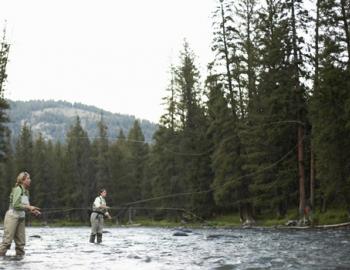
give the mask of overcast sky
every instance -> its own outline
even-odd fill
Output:
[[[211,41],[211,14],[217,1],[212,0],[40,0],[0,0],[0,25],[3,29],[5,19],[7,23],[7,39],[11,43],[10,60],[8,67],[8,79],[4,97],[14,100],[49,99],[83,103],[89,105],[93,105],[112,112],[134,115],[139,118],[146,119],[157,122],[164,109],[161,105],[169,79],[168,71],[171,63],[177,61],[184,38],[188,40],[198,59],[197,63],[204,72],[211,57],[210,47]]]

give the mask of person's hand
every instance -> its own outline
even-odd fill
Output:
[[[41,214],[41,212],[37,209],[35,209],[31,211],[32,214],[36,216],[42,215]]]
[[[41,209],[35,206],[29,206],[29,211],[36,216],[40,215],[41,214],[40,210]]]
[[[26,208],[31,212],[35,210],[40,210],[40,208],[30,205],[27,205]]]

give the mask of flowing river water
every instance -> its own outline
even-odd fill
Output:
[[[32,270],[49,269],[129,269],[168,269],[172,270],[189,269],[214,269],[218,270],[239,269],[328,269],[350,269],[350,230],[346,229],[331,230],[255,229],[193,229],[189,230],[158,228],[128,227],[105,228],[102,244],[93,244],[88,242],[90,231],[88,227],[51,228],[47,227],[38,228],[26,227],[27,236],[26,255],[22,258],[16,258],[13,245],[6,257],[0,258],[0,269],[13,270],[28,269]],[[175,236],[177,232],[188,236]]]

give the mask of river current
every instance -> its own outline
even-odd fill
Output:
[[[23,258],[16,258],[13,245],[6,257],[0,259],[0,269],[13,270],[26,269],[30,270],[51,269],[119,269],[167,269],[171,270],[190,269],[213,269],[218,270],[241,269],[337,269],[335,270],[350,269],[350,230],[318,230],[268,229],[172,229],[160,228],[128,227],[105,228],[102,244],[93,244],[88,242],[90,231],[89,227],[59,228],[44,227],[40,228],[26,227],[26,233],[27,237],[26,254]],[[1,238],[4,232],[0,231]]]

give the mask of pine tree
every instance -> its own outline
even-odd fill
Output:
[[[158,128],[153,136],[154,144],[150,150],[150,157],[149,161],[151,185],[152,188],[151,193],[153,197],[167,196],[173,194],[179,193],[183,190],[179,183],[179,160],[180,158],[178,154],[180,127],[179,115],[177,114],[178,94],[176,90],[175,75],[175,67],[172,65],[170,69],[170,83],[167,89],[168,94],[164,99],[165,113],[161,116]],[[180,207],[183,205],[178,203],[178,200],[175,196],[161,200],[151,202],[152,206],[163,208]],[[159,210],[153,214],[158,218],[174,216],[174,213],[170,213],[166,211]]]
[[[243,96],[240,79],[241,74],[240,69],[241,68],[237,50],[237,28],[234,23],[233,4],[231,1],[220,0],[220,3],[217,7],[214,13],[214,40],[212,50],[216,52],[216,60],[214,63],[217,65],[224,64],[223,73],[224,75],[220,78],[225,85],[224,89],[227,90],[227,95],[232,113],[235,117],[237,115],[238,99],[241,111],[241,114],[244,115]],[[234,84],[234,79],[237,81],[238,91],[237,90]],[[237,94],[239,90],[239,95]]]
[[[60,192],[59,184],[63,177],[62,172],[62,152],[61,154],[59,143],[53,144],[51,140],[48,140],[45,145],[45,153],[46,159],[45,163],[47,167],[44,172],[46,173],[46,180],[45,185],[47,185],[46,190],[47,191],[44,197],[45,202],[43,205],[48,208],[57,208],[61,206],[57,197]],[[44,218],[49,218],[48,216]]]
[[[295,119],[299,122],[297,129],[297,151],[298,165],[299,187],[299,217],[301,220],[304,216],[304,211],[306,204],[305,183],[306,185],[305,174],[305,163],[304,154],[305,150],[306,122],[306,87],[302,84],[302,80],[307,78],[305,70],[303,47],[305,47],[305,42],[300,32],[307,32],[307,27],[310,19],[307,11],[304,9],[302,0],[286,0],[286,6],[289,13],[290,36],[292,48],[292,74],[291,78],[293,82],[293,92],[295,95],[295,112],[292,113],[297,117]],[[308,59],[309,55],[307,55]]]
[[[13,151],[10,141],[11,143],[11,134],[9,130],[8,129],[5,135],[6,147],[4,150],[6,159],[1,162],[0,163],[0,210],[3,215],[7,210],[9,205],[9,196],[13,186],[14,186],[16,175],[15,176],[14,165],[14,160]]]
[[[151,149],[150,160],[150,167],[152,172],[151,179],[152,193],[153,197],[157,197],[166,196],[183,192],[183,188],[180,184],[180,173],[179,160],[181,157],[179,154],[179,139],[178,132],[169,127],[160,124],[153,137],[155,142]],[[154,206],[167,208],[168,207],[183,207],[183,201],[175,197],[171,197],[163,200],[159,200],[152,203]],[[160,217],[164,217],[167,213],[162,211],[156,214]],[[175,214],[168,212],[168,216]]]
[[[143,189],[146,181],[145,176],[145,169],[146,161],[148,153],[148,146],[145,142],[145,139],[141,129],[140,124],[138,120],[135,120],[133,127],[129,131],[127,138],[127,147],[130,154],[129,160],[128,160],[131,171],[130,179],[129,194],[131,201],[136,201],[140,199],[145,198],[145,190]]]
[[[60,142],[56,142],[53,146],[52,151],[49,146],[48,153],[49,157],[53,162],[52,171],[51,176],[53,180],[53,186],[51,190],[53,194],[54,198],[52,208],[59,208],[70,207],[66,202],[67,196],[65,195],[67,190],[66,184],[66,180],[68,176],[67,173],[65,157],[66,149],[66,145],[62,145]],[[64,213],[57,212],[59,213],[54,213],[49,216],[49,218],[64,218]]]
[[[204,107],[202,103],[203,93],[199,85],[199,73],[195,63],[195,56],[188,43],[185,41],[183,49],[180,53],[180,63],[176,69],[175,76],[176,91],[179,100],[177,104],[180,115],[181,123],[179,131],[179,152],[181,156],[178,165],[180,169],[179,180],[182,181],[179,185],[183,187],[183,191],[192,192],[192,196],[188,202],[188,206],[192,211],[196,211],[200,215],[207,216],[211,210],[208,207],[212,200],[211,195],[205,192],[209,190],[211,183],[211,177],[212,173],[209,166],[210,162],[210,152],[208,148],[210,145],[206,137],[206,132],[208,125],[208,121],[204,111]]]
[[[223,86],[221,83],[217,83],[215,76],[209,76],[207,80],[209,90],[208,105],[208,113],[210,125],[207,132],[214,146],[211,157],[212,161],[211,162],[214,174],[214,178],[213,185],[215,202],[223,209],[230,211],[238,210],[244,195],[240,193],[242,182],[238,180],[241,175],[241,164],[239,154],[239,140],[237,137],[237,126],[231,111],[222,90]]]
[[[33,164],[32,165],[33,147],[33,137],[31,129],[27,124],[23,124],[20,135],[18,139],[17,138],[15,153],[15,164],[16,170],[17,172],[26,171],[30,173],[32,172]]]
[[[33,191],[31,196],[31,200],[37,205],[47,208],[51,208],[53,205],[53,199],[56,194],[55,192],[53,180],[52,175],[52,163],[50,163],[50,158],[48,154],[47,144],[40,132],[38,137],[35,141],[33,147],[33,154],[32,158],[33,166],[33,171],[31,174],[33,181]]]
[[[110,181],[109,182],[110,176],[108,164],[109,163],[108,158],[109,141],[108,140],[108,128],[104,121],[102,116],[101,115],[101,119],[98,123],[99,136],[98,137],[94,142],[94,144],[96,144],[97,151],[94,164],[95,162],[96,175],[95,179],[96,183],[96,188],[95,186],[94,190],[97,190],[103,187],[108,188]]]
[[[75,123],[68,131],[67,136],[66,151],[64,161],[64,168],[66,177],[64,180],[64,189],[63,196],[67,207],[84,209],[91,204],[90,198],[96,194],[90,194],[91,186],[93,182],[92,176],[94,175],[92,170],[91,155],[91,145],[86,131],[81,126],[80,118],[78,116]],[[86,216],[85,211],[80,211],[75,215],[71,215],[71,217],[77,217],[81,220],[85,220]]]
[[[286,213],[288,205],[292,203],[296,192],[295,185],[296,174],[293,156],[296,144],[295,131],[296,116],[295,111],[295,95],[292,90],[294,86],[290,76],[293,72],[292,57],[292,42],[290,34],[290,25],[285,5],[280,1],[268,0],[259,15],[259,43],[260,66],[259,83],[257,89],[257,94],[254,98],[248,119],[242,133],[246,147],[244,169],[252,179],[250,189],[254,196],[254,201],[259,210],[276,212],[278,216],[282,216]]]
[[[313,144],[316,157],[316,176],[320,183],[318,199],[321,201],[323,211],[327,210],[327,206],[340,207],[344,207],[345,204],[349,210],[350,204],[348,193],[350,189],[349,173],[349,159],[348,155],[349,143],[346,137],[349,131],[349,92],[349,56],[348,27],[346,26],[349,22],[349,6],[343,1],[327,1],[318,2],[318,9],[319,15],[317,23],[319,35],[318,67],[317,72],[318,81],[312,99],[312,110]]]
[[[0,162],[7,157],[5,156],[6,152],[5,147],[6,149],[8,143],[6,140],[7,126],[5,125],[9,120],[6,111],[10,107],[4,97],[5,85],[6,80],[7,78],[6,67],[8,62],[8,58],[10,46],[6,41],[5,36],[6,32],[4,28],[3,38],[0,45]]]
[[[132,170],[126,166],[128,166],[127,158],[128,160],[128,150],[126,144],[126,137],[121,129],[118,136],[118,140],[112,143],[111,144],[108,149],[108,169],[110,173],[110,186],[108,187],[109,193],[108,197],[109,197],[110,204],[118,207],[122,207],[122,205],[130,201],[126,192],[126,186],[124,180],[128,177]]]

